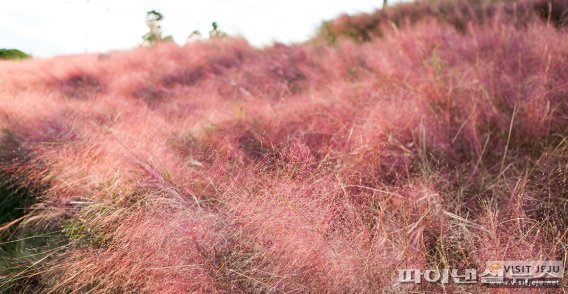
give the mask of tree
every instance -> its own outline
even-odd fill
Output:
[[[164,18],[162,14],[156,10],[152,10],[147,12],[146,19],[146,24],[149,28],[150,31],[142,37],[144,41],[145,45],[153,45],[156,43],[163,41],[171,41],[172,37],[170,36],[162,37],[161,22]]]
[[[223,37],[227,35],[226,33],[219,29],[217,22],[213,22],[212,25],[212,29],[209,33],[210,38],[212,38]]]

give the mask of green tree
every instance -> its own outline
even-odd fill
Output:
[[[210,38],[212,38],[225,37],[227,34],[221,30],[220,30],[218,25],[217,22],[213,22],[212,25],[212,29],[209,33]]]
[[[162,36],[161,23],[164,17],[161,13],[155,10],[147,11],[146,20],[146,24],[149,28],[149,32],[142,37],[145,45],[153,45],[160,42],[165,41],[169,41],[173,40],[172,36]]]

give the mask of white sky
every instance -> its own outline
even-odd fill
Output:
[[[37,57],[47,57],[56,55],[91,52],[103,52],[108,50],[133,48],[141,43],[141,36],[148,31],[144,21],[147,11],[154,9],[160,11],[164,16],[162,27],[165,35],[173,35],[176,42],[183,43],[191,32],[197,29],[205,36],[210,29],[212,21],[217,21],[221,29],[231,34],[244,36],[251,44],[259,46],[270,44],[274,41],[287,42],[304,41],[313,34],[322,20],[331,19],[343,13],[371,12],[381,6],[382,0],[206,0],[199,1],[189,0],[17,0],[8,0],[0,5],[0,48],[16,48],[27,52]]]

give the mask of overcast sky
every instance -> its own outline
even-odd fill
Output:
[[[148,31],[144,21],[147,11],[155,9],[161,12],[164,16],[162,27],[165,34],[172,35],[177,43],[184,43],[188,35],[196,29],[207,35],[213,21],[217,21],[221,29],[231,34],[244,36],[251,44],[259,46],[270,44],[275,40],[282,42],[290,42],[303,41],[313,34],[322,20],[330,19],[344,13],[370,12],[380,7],[383,0],[206,0],[200,1],[160,0],[10,0],[0,5],[0,48],[16,48],[27,52],[37,57],[47,57],[56,55],[92,52],[104,52],[109,50],[133,48],[141,43],[141,36]]]

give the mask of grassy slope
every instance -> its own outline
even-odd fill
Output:
[[[0,195],[22,195],[37,202],[10,217],[12,224],[1,228],[0,288],[22,291],[133,292],[316,292],[443,291],[437,284],[399,286],[396,282],[398,268],[473,267],[482,270],[487,259],[563,259],[567,240],[568,130],[568,42],[565,29],[528,12],[521,25],[498,8],[481,23],[468,23],[463,31],[432,15],[397,27],[378,24],[369,31],[381,27],[381,39],[371,33],[364,43],[342,38],[335,29],[332,44],[318,38],[308,44],[254,49],[242,40],[227,38],[180,47],[170,44],[119,53],[0,63],[1,166],[6,179]],[[477,285],[450,285],[445,291],[478,291]],[[32,240],[36,253],[22,243]],[[21,205],[7,198],[5,202],[15,208]]]

